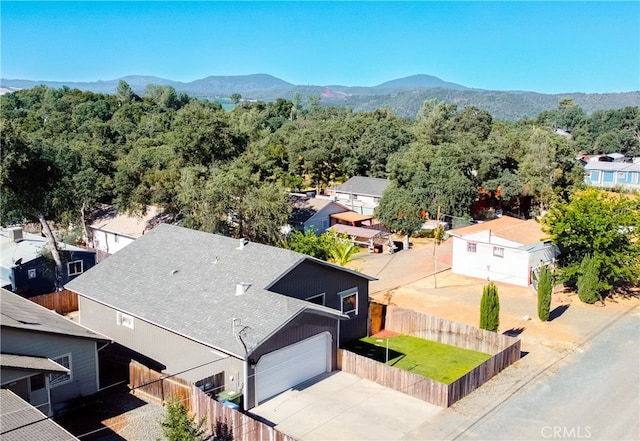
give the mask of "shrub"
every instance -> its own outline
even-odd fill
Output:
[[[598,260],[594,257],[590,255],[585,255],[580,264],[579,273],[577,282],[578,294],[579,299],[583,302],[591,304],[601,300],[599,274],[600,266]]]
[[[491,331],[496,332],[499,326],[499,314],[500,308],[497,288],[493,282],[491,282],[484,287],[480,308],[480,328]]]
[[[205,433],[203,429],[204,420],[197,422],[189,415],[187,410],[180,402],[170,399],[167,403],[167,412],[164,421],[161,423],[163,432],[168,441],[200,441],[205,439]]]
[[[552,290],[552,277],[551,272],[547,266],[542,266],[540,270],[537,293],[538,293],[538,315],[541,321],[546,321],[549,319]]]

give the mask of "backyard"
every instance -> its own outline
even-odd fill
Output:
[[[345,349],[406,371],[420,375],[445,384],[449,384],[462,376],[491,357],[489,354],[466,349],[406,335],[399,335],[386,338],[367,337],[347,345]]]

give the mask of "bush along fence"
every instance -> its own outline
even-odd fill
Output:
[[[441,383],[344,350],[338,350],[338,368],[344,371],[442,407],[448,407],[478,388],[492,377],[519,359],[521,355],[519,339],[487,331],[415,311],[393,307],[387,307],[385,319],[385,329],[402,334],[415,336],[434,341],[490,354],[490,358],[463,376],[449,384]]]
[[[252,417],[237,410],[229,408],[218,402],[209,395],[203,392],[194,384],[180,378],[157,372],[133,360],[130,364],[130,387],[136,395],[140,395],[149,401],[164,405],[170,398],[182,403],[196,421],[205,420],[204,430],[213,435],[217,420],[223,422],[233,431],[233,440],[238,441],[295,441],[294,439]]]

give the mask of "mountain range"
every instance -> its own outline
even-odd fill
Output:
[[[0,89],[5,93],[42,84],[54,88],[69,87],[91,92],[111,94],[115,93],[120,80],[126,81],[136,93],[143,95],[148,84],[174,87],[176,91],[200,98],[227,101],[232,94],[237,93],[247,100],[273,101],[278,98],[292,99],[297,92],[303,100],[310,95],[319,95],[323,105],[348,106],[357,111],[369,111],[383,107],[391,108],[398,116],[415,117],[426,99],[436,99],[455,104],[459,107],[474,106],[489,111],[494,118],[511,120],[534,117],[545,111],[556,108],[561,97],[571,98],[588,113],[600,110],[615,109],[640,105],[640,91],[601,94],[581,93],[548,94],[520,91],[502,91],[475,89],[463,85],[445,81],[433,76],[420,74],[393,80],[372,87],[332,85],[295,85],[267,74],[253,74],[236,76],[211,76],[189,82],[182,82],[151,76],[127,76],[113,80],[88,82],[40,81],[13,79],[0,79]]]

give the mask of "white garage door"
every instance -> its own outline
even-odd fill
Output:
[[[283,391],[293,387],[311,378],[330,370],[331,366],[331,336],[327,331],[317,335],[262,356],[256,366],[256,398],[257,404]]]

